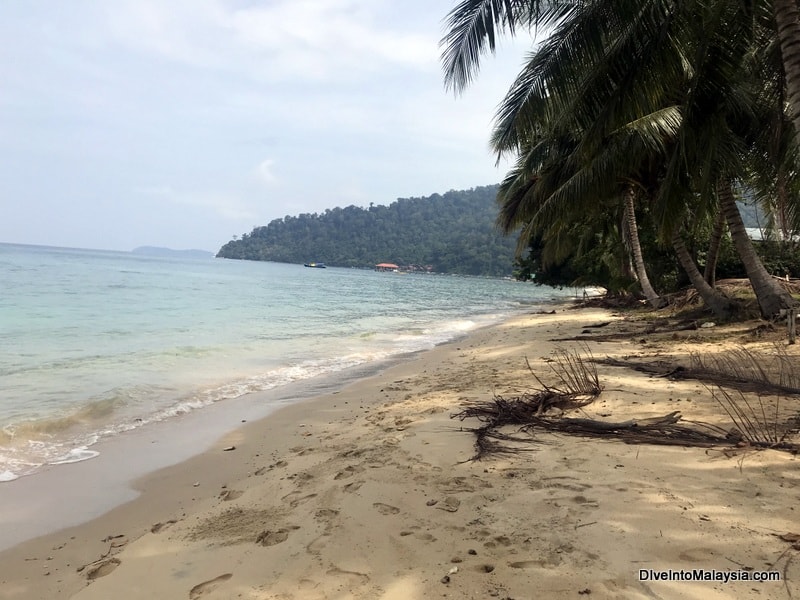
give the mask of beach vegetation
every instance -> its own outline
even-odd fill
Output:
[[[659,246],[670,249],[683,275],[715,314],[726,318],[735,306],[714,284],[723,237],[728,236],[754,291],[763,317],[774,317],[796,302],[764,266],[745,228],[736,199],[755,197],[785,234],[798,228],[796,157],[797,135],[785,106],[796,103],[800,56],[791,54],[792,44],[800,41],[800,27],[786,2],[679,2],[675,0],[570,2],[551,0],[463,0],[448,16],[448,31],[442,41],[445,85],[460,93],[477,73],[482,54],[495,49],[499,35],[528,28],[546,32],[545,39],[525,57],[525,64],[497,110],[491,144],[497,155],[517,158],[498,192],[500,226],[507,232],[518,232],[518,251],[535,245],[543,265],[594,254],[593,265],[603,264],[610,281],[634,280],[636,290],[654,306],[661,305],[663,290],[652,284],[652,258],[638,239],[642,223],[637,214],[646,213]],[[704,273],[700,271],[686,241],[707,230]],[[621,260],[610,260],[608,249],[615,244],[623,247]],[[572,260],[571,268],[581,268],[580,260]],[[596,275],[579,271],[576,278]],[[606,258],[598,262],[598,247]]]

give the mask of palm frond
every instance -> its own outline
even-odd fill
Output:
[[[506,29],[510,35],[514,35],[517,24],[516,18],[525,3],[521,0],[463,0],[446,17],[447,32],[439,44],[444,47],[442,57],[446,88],[451,88],[457,93],[463,90],[472,80],[478,70],[481,56],[487,50],[495,52],[498,35]]]

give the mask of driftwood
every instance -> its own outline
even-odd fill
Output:
[[[678,422],[681,418],[680,411],[675,411],[666,415],[659,417],[655,417],[638,420],[634,419],[622,422],[599,421],[586,418],[571,418],[563,417],[558,419],[562,430],[577,431],[617,431],[630,430],[635,428],[641,430],[649,427],[673,424]],[[538,420],[546,423],[555,419],[549,418]],[[533,426],[538,423],[532,423]]]
[[[614,422],[602,421],[585,418],[559,418],[547,417],[537,419],[522,429],[532,434],[537,427],[544,430],[593,437],[615,437],[627,443],[645,443],[663,445],[674,445],[700,447],[711,447],[721,445],[731,445],[741,440],[731,439],[731,434],[723,429],[707,424],[694,422],[690,425],[679,424],[682,418],[680,412],[676,411],[662,416],[638,420],[631,420],[623,422]]]
[[[742,427],[728,430],[711,424],[693,421],[683,421],[680,413],[676,411],[661,416],[617,422],[584,418],[542,415],[537,404],[521,398],[508,400],[496,397],[491,402],[473,403],[452,417],[462,419],[474,417],[485,423],[479,428],[463,428],[476,435],[476,454],[468,460],[478,460],[490,454],[512,454],[531,449],[523,447],[508,445],[508,442],[530,444],[537,430],[589,437],[618,439],[629,444],[646,444],[709,448],[714,447],[739,447],[759,449],[777,449],[796,453],[800,452],[800,445],[786,441],[785,437],[777,434],[760,435],[755,432],[752,425],[748,426],[742,412],[735,413],[734,421]],[[510,435],[498,430],[506,425],[518,425],[517,435]],[[586,406],[583,402],[574,406]]]
[[[469,418],[476,418],[485,424],[481,427],[466,429],[476,434],[476,455],[470,460],[476,460],[487,454],[494,454],[520,451],[505,446],[497,441],[530,442],[529,439],[519,439],[497,431],[501,426],[510,424],[523,425],[529,424],[551,409],[569,410],[589,405],[603,391],[594,363],[585,361],[578,353],[559,351],[550,367],[558,380],[558,384],[554,386],[547,385],[534,373],[526,358],[527,366],[540,388],[533,393],[510,399],[495,395],[491,402],[468,402],[463,409],[450,417],[462,420]]]
[[[476,434],[476,453],[470,460],[478,460],[489,454],[507,454],[530,450],[519,443],[531,444],[534,433],[538,430],[590,437],[614,438],[630,444],[675,445],[689,447],[722,447],[772,448],[796,453],[800,452],[800,444],[787,442],[790,429],[778,426],[778,404],[773,415],[769,415],[760,397],[755,407],[740,391],[738,400],[718,386],[719,394],[709,390],[736,426],[728,430],[711,424],[684,420],[678,411],[659,416],[618,422],[563,416],[564,411],[579,409],[592,403],[602,390],[594,363],[631,368],[664,376],[673,376],[688,370],[678,370],[666,363],[639,363],[609,359],[584,361],[579,355],[561,352],[551,368],[561,382],[555,387],[545,385],[529,368],[541,388],[535,392],[508,399],[496,394],[491,401],[470,402],[450,417],[461,419],[475,418],[483,424],[476,428],[461,428]],[[500,431],[503,426],[518,426],[517,433],[512,435]],[[765,374],[763,380],[756,383],[762,388],[770,382]],[[550,416],[551,409],[562,410],[561,416]],[[718,373],[711,373],[716,379],[722,376]]]

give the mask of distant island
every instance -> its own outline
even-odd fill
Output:
[[[222,258],[302,264],[320,262],[336,267],[372,268],[382,263],[393,263],[403,271],[447,273],[486,276],[517,276],[526,279],[535,259],[524,256],[520,262],[514,261],[518,233],[504,238],[496,226],[498,211],[496,200],[498,184],[422,197],[401,198],[387,206],[370,203],[369,207],[337,207],[318,213],[287,216],[233,238],[220,249],[216,256]],[[765,222],[764,215],[759,213],[755,202],[739,205],[746,225],[752,227]],[[553,285],[567,285],[579,275],[571,270],[562,271],[559,266],[557,278],[551,280],[540,273],[537,280]],[[723,265],[719,265],[720,272],[726,272]]]
[[[132,254],[151,256],[192,258],[201,259],[209,259],[214,258],[214,252],[195,249],[179,250],[164,247],[142,246],[131,250]]]
[[[504,276],[513,274],[516,242],[515,237],[504,237],[496,227],[497,208],[495,201],[498,185],[491,185],[417,198],[401,198],[387,206],[371,204],[366,208],[352,206],[328,209],[322,213],[304,214],[277,219],[225,244],[216,255],[221,258],[270,261],[303,264],[315,261],[338,267],[372,268],[381,263],[394,263],[404,270],[488,276]]]

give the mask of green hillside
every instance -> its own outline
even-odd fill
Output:
[[[427,197],[399,199],[388,206],[333,208],[319,214],[304,214],[277,219],[225,244],[216,255],[223,258],[299,263],[313,261],[324,262],[330,266],[370,268],[378,263],[385,262],[436,272],[497,276],[510,275],[513,269],[515,237],[504,238],[495,227],[497,185],[491,185],[464,191],[452,191]]]

